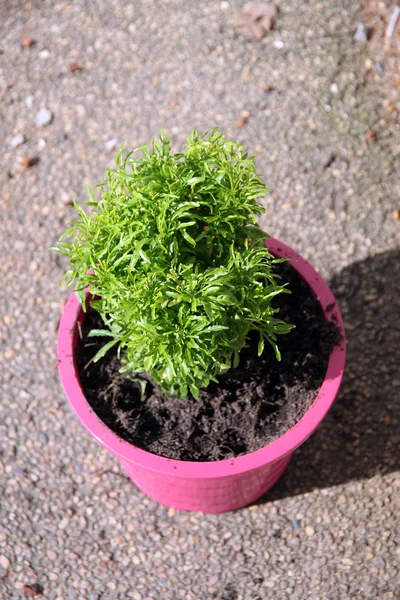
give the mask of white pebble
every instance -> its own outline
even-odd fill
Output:
[[[275,40],[273,43],[274,47],[277,49],[282,49],[285,45],[283,41],[281,40]]]
[[[315,533],[315,529],[310,525],[308,526],[306,526],[305,531],[306,535],[309,536],[313,536]]]
[[[331,93],[336,94],[339,92],[339,89],[336,83],[333,83],[330,87],[330,89]]]
[[[59,529],[63,530],[67,528],[69,524],[69,519],[66,517],[65,517],[59,522],[58,527]]]
[[[25,143],[25,138],[23,134],[18,134],[12,138],[10,142],[11,147],[16,148],[21,145]]]
[[[365,26],[362,22],[360,22],[355,33],[354,38],[357,42],[362,43],[366,43],[368,40],[368,34],[367,30]]]
[[[46,49],[43,50],[39,52],[39,57],[43,59],[47,59],[50,55],[50,52]]]
[[[38,127],[42,126],[46,126],[52,122],[53,116],[51,111],[47,109],[42,109],[37,112],[35,119],[35,122]]]
[[[8,570],[10,567],[10,560],[5,555],[1,555],[0,558],[0,565],[4,570]]]
[[[117,145],[118,141],[117,139],[111,139],[105,143],[105,146],[108,151],[114,150]]]

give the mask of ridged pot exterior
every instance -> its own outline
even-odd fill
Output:
[[[92,410],[85,397],[81,387],[75,359],[75,349],[78,342],[78,325],[83,323],[85,314],[74,293],[68,299],[59,327],[57,352],[60,378],[66,395],[73,409],[84,426],[101,444],[117,456],[132,481],[146,494],[160,503],[180,510],[199,511],[206,513],[219,513],[244,507],[266,493],[284,471],[295,449],[307,439],[323,419],[333,402],[338,391],[343,374],[345,361],[345,336],[342,318],[336,302],[328,286],[308,262],[286,245],[270,237],[266,242],[269,249],[276,257],[291,257],[293,266],[314,291],[327,317],[334,319],[342,331],[342,341],[332,351],[324,380],[313,404],[300,421],[280,438],[257,451],[229,460],[206,462],[192,462],[164,458],[138,448],[120,438],[105,425]]]
[[[122,465],[131,479],[138,488],[154,500],[164,505],[180,510],[200,511],[206,513],[218,513],[230,511],[240,508],[252,503],[268,491],[282,474],[291,458],[291,454],[261,467],[235,475],[210,479],[193,479],[189,477],[178,477],[164,474],[161,479],[160,474],[150,472],[146,469],[131,462],[120,459]]]

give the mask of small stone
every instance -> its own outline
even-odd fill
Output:
[[[34,101],[34,97],[31,95],[30,95],[26,97],[25,102],[25,103],[27,107],[32,107]]]
[[[67,528],[69,524],[69,519],[66,517],[65,517],[59,522],[58,527],[59,529],[63,530]]]
[[[28,48],[32,46],[36,43],[34,39],[30,37],[26,37],[28,38],[23,38],[20,43],[21,47],[24,48]]]
[[[273,43],[274,47],[277,49],[283,49],[285,45],[283,41],[281,40],[275,40]]]
[[[383,419],[383,423],[386,425],[390,425],[392,421],[391,422],[391,417],[388,415],[386,415]]]
[[[50,559],[48,560],[55,561],[57,558],[57,553],[52,550],[48,550],[47,553],[47,557]]]
[[[225,0],[220,3],[220,6],[221,10],[228,10],[230,8],[230,4],[229,2]]]
[[[392,214],[393,218],[397,219],[395,220],[400,220],[400,209],[395,209],[397,210],[394,210]]]
[[[37,146],[39,150],[41,150],[45,148],[47,144],[45,140],[41,138],[42,139],[39,139]]]
[[[45,126],[49,125],[52,121],[53,117],[52,112],[48,109],[42,109],[37,112],[35,119],[35,122],[38,127]]]
[[[238,118],[236,122],[237,127],[242,128],[246,124],[247,120],[243,115],[242,113]]]
[[[30,157],[26,156],[22,158],[21,163],[22,167],[25,169],[27,169],[37,164],[39,161],[38,157]]]
[[[42,595],[43,589],[39,584],[35,583],[36,584],[27,584],[23,585],[20,589],[20,592],[24,598],[32,598],[37,596]]]
[[[345,557],[345,558],[342,559],[342,563],[348,566],[352,566],[354,563],[354,561],[350,558]]]
[[[141,564],[141,560],[139,556],[138,555],[134,555],[132,558],[132,562],[137,566]]]
[[[235,14],[234,20],[234,24],[243,35],[250,39],[260,40],[274,27],[278,12],[276,6],[267,3],[255,1],[250,1],[245,4],[242,9]]]
[[[39,57],[43,59],[47,59],[50,55],[50,52],[46,49],[43,50],[39,52]]]
[[[301,520],[299,519],[295,519],[293,523],[295,529],[300,529],[301,527]]]
[[[0,558],[0,568],[1,566],[4,570],[8,570],[10,567],[11,563],[9,559],[5,555],[1,555]]]
[[[3,317],[3,320],[6,325],[10,325],[11,323],[11,316],[9,314],[5,314]]]
[[[369,142],[375,141],[376,137],[376,132],[372,130],[369,130],[365,135],[365,139],[368,143]]]
[[[10,360],[14,355],[14,351],[11,347],[10,349],[6,350],[4,354],[4,357],[8,360]]]
[[[373,61],[371,59],[367,58],[365,61],[365,67],[367,71],[371,71],[373,66]]]
[[[360,22],[354,35],[354,40],[360,43],[366,43],[368,40],[368,34],[367,29],[364,23]]]
[[[118,140],[114,138],[106,142],[105,145],[107,151],[111,151],[114,150],[117,145],[118,141]]]
[[[12,148],[16,148],[25,143],[26,140],[24,135],[22,134],[17,134],[17,135],[13,137],[10,141],[10,145]]]
[[[315,530],[313,526],[309,525],[305,527],[305,532],[307,536],[313,536],[315,534]]]
[[[67,67],[69,73],[74,73],[74,72],[83,70],[83,66],[80,65],[76,63],[69,63]]]
[[[336,94],[339,92],[339,89],[336,83],[333,83],[330,87],[330,89],[331,93]]]

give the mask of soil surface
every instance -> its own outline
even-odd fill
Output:
[[[212,461],[236,457],[260,448],[276,439],[297,423],[311,405],[323,380],[332,348],[339,338],[338,326],[326,319],[314,294],[292,267],[287,263],[278,267],[283,280],[288,280],[292,295],[282,294],[275,302],[280,308],[279,317],[297,326],[290,333],[279,337],[279,346],[283,359],[278,363],[271,346],[266,347],[261,357],[257,355],[258,335],[254,333],[249,336],[248,345],[240,354],[240,364],[202,391],[197,401],[191,397],[184,399],[167,397],[146,373],[128,377],[119,373],[120,361],[112,350],[97,363],[89,362],[104,342],[103,338],[88,338],[89,329],[102,327],[101,317],[93,310],[89,311],[83,327],[83,336],[77,350],[77,363],[83,389],[92,408],[102,421],[122,438],[141,448],[162,456],[183,460]]]

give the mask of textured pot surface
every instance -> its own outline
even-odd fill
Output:
[[[343,321],[337,304],[328,286],[308,262],[280,241],[271,238],[266,241],[268,249],[276,256],[293,258],[292,265],[315,292],[324,311],[329,307],[329,316],[334,318],[342,330],[343,340],[332,351],[325,377],[315,401],[300,421],[284,435],[264,448],[234,459],[211,462],[195,462],[167,459],[142,450],[121,439],[102,423],[88,404],[81,388],[74,355],[78,339],[78,324],[83,322],[85,315],[74,293],[68,299],[59,327],[57,352],[60,378],[66,395],[76,414],[88,431],[104,446],[117,456],[130,477],[138,487],[156,501],[174,508],[212,513],[223,512],[240,508],[254,501],[268,490],[282,474],[294,450],[309,437],[322,420],[332,404],[338,391],[343,374],[345,361],[345,343]]]

